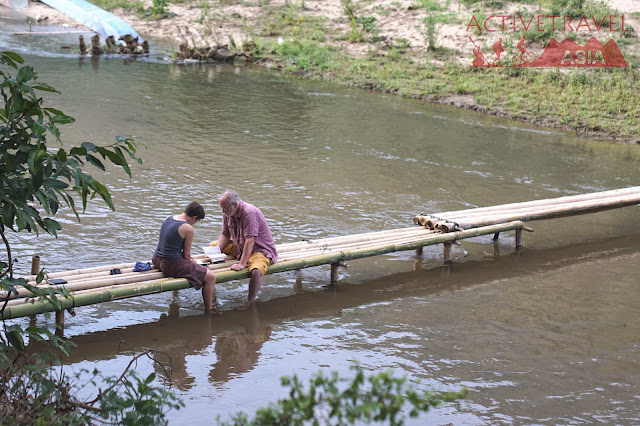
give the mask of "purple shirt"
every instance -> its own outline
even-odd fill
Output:
[[[246,239],[250,237],[254,237],[254,241],[253,252],[260,251],[271,260],[271,263],[276,263],[278,257],[275,245],[267,223],[265,218],[261,211],[256,207],[241,200],[238,204],[237,218],[225,215],[223,215],[222,234],[232,239],[238,251],[237,258],[240,258]]]

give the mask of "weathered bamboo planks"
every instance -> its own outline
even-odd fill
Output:
[[[516,247],[521,246],[521,232],[525,228],[523,222],[583,214],[640,204],[640,186],[622,189],[533,201],[415,216],[413,222],[423,226],[296,242],[277,245],[279,262],[269,267],[269,274],[328,264],[332,265],[332,283],[338,266],[344,261],[399,251],[417,249],[434,244],[445,244],[445,262],[449,261],[451,243],[459,239],[514,230],[516,234]],[[181,289],[190,287],[185,279],[166,278],[158,269],[142,272],[133,272],[134,263],[121,264],[52,273],[48,274],[48,278],[64,278],[68,283],[53,286],[45,281],[37,286],[65,289],[71,292],[71,298],[58,297],[64,309],[82,306],[141,295]],[[10,319],[58,310],[53,304],[32,298],[29,290],[17,287],[17,294],[0,293],[0,299],[7,300],[2,319]],[[209,269],[215,270],[217,283],[249,277],[248,271],[234,271],[229,268],[237,261],[228,257],[225,262],[209,265]],[[110,276],[110,271],[115,268],[120,269],[120,274]],[[35,274],[27,277],[30,284],[35,285]],[[196,255],[195,259],[204,259],[205,255]]]
[[[320,240],[310,243],[319,246],[314,250],[307,250],[304,256],[291,255],[287,258],[287,244],[277,246],[284,248],[285,255],[275,264],[269,267],[268,274],[300,269],[400,251],[416,249],[429,245],[445,243],[476,236],[522,229],[523,222],[496,225],[458,232],[438,233],[419,227],[413,227],[407,234],[406,230],[386,231],[379,233],[361,234],[361,246],[343,242],[350,240],[343,238],[332,238]],[[93,280],[83,281],[87,285],[82,288],[83,280],[57,286],[70,290],[70,285],[74,286],[69,299],[58,297],[63,309],[67,309],[142,295],[189,288],[189,284],[185,279],[159,278],[159,272],[153,270],[144,272],[133,272],[125,275],[137,274],[137,282],[118,282],[120,276],[111,281],[106,280],[99,286]],[[17,318],[57,310],[51,303],[27,297],[20,297],[9,301],[3,314],[3,319]],[[232,262],[210,265],[211,270],[216,268],[216,282],[218,283],[250,277],[248,271],[234,271],[230,269]],[[403,236],[394,240],[388,239],[389,233]],[[377,234],[383,237],[378,240],[370,239]],[[103,271],[109,278],[107,266]],[[301,243],[291,243],[297,248]]]
[[[426,215],[421,214],[414,217],[414,223],[422,225],[427,228],[447,232],[462,229],[467,229],[518,220],[525,221],[543,220],[590,213],[640,204],[640,186],[589,194],[585,194],[519,203],[513,203],[495,206],[437,213]]]

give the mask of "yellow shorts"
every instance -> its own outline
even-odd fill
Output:
[[[258,269],[263,277],[266,274],[268,267],[271,263],[271,260],[265,256],[262,252],[256,251],[251,254],[249,258],[247,263],[247,267],[250,272],[254,269]],[[234,257],[237,258],[237,254],[238,252],[237,248],[233,242],[229,242],[221,251],[221,252]],[[210,246],[217,246],[217,240],[210,243]]]

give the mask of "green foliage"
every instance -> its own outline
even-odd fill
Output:
[[[153,15],[165,15],[167,12],[167,0],[153,0],[152,5],[151,11]]]
[[[29,232],[42,230],[55,236],[62,226],[54,219],[42,216],[41,211],[34,207],[35,202],[48,215],[55,215],[62,204],[69,206],[79,220],[78,214],[73,195],[79,195],[85,210],[88,199],[98,196],[113,210],[113,203],[108,189],[98,181],[83,171],[84,164],[88,163],[105,171],[105,160],[120,167],[131,177],[126,157],[141,161],[135,156],[136,144],[132,139],[119,137],[114,144],[104,147],[85,142],[80,146],[67,150],[63,148],[49,148],[46,144],[46,136],[51,133],[60,142],[59,125],[74,122],[73,118],[54,108],[42,106],[42,98],[36,95],[35,90],[57,93],[55,89],[45,83],[38,82],[35,72],[28,66],[17,68],[23,62],[21,57],[10,52],[3,52],[0,58],[0,64],[6,64],[18,71],[15,78],[0,69],[0,75],[3,79],[0,89],[5,108],[0,109],[0,183],[3,187],[0,202],[0,231],[4,234],[6,228],[19,231],[25,230]]]
[[[91,0],[90,2],[95,5],[108,11],[111,11],[118,8],[135,10],[136,11],[140,11],[144,9],[143,1],[139,0]]]
[[[233,416],[230,422],[222,422],[223,425],[271,425],[336,424],[353,424],[357,422],[381,422],[392,425],[402,425],[405,417],[404,410],[408,407],[409,417],[417,417],[420,413],[447,402],[453,402],[465,398],[468,393],[466,389],[459,392],[419,392],[404,378],[396,378],[389,372],[377,373],[366,378],[363,371],[357,364],[351,367],[355,372],[355,377],[344,387],[345,380],[339,378],[336,372],[326,377],[321,371],[310,379],[307,390],[295,375],[291,378],[282,377],[282,385],[289,387],[289,397],[278,401],[265,408],[258,409],[253,419],[249,419],[246,413],[239,413]]]
[[[428,50],[433,51],[437,50],[437,45],[438,31],[436,26],[437,22],[433,15],[429,15],[425,20],[425,37],[427,42]]]
[[[374,17],[360,17],[356,16],[356,10],[350,0],[343,0],[343,10],[349,21],[350,29],[348,37],[348,40],[353,43],[363,41],[366,34],[370,34],[372,38],[372,41],[377,41],[378,31],[376,24],[377,19]]]
[[[26,279],[14,278],[14,261],[6,231],[45,232],[56,236],[62,225],[52,218],[63,206],[69,207],[80,220],[73,196],[80,198],[84,212],[89,199],[98,197],[113,210],[114,206],[108,189],[84,170],[88,164],[104,171],[109,164],[119,167],[131,176],[128,159],[141,162],[136,156],[137,143],[132,139],[117,136],[115,144],[100,146],[87,142],[69,149],[47,146],[47,137],[52,135],[61,146],[59,126],[75,121],[58,109],[42,106],[44,100],[35,92],[58,93],[54,88],[40,81],[31,66],[20,66],[24,61],[18,54],[7,51],[0,53],[0,93],[5,104],[0,111],[0,183],[2,190],[0,201],[0,234],[6,250],[6,257],[0,258],[0,313],[4,312],[11,294],[17,294],[19,287],[29,290],[34,297],[42,298],[60,309],[60,297],[68,297],[67,291],[29,285]],[[152,386],[154,374],[141,381],[133,374],[103,379],[107,389],[88,401],[80,400],[76,395],[86,385],[79,385],[79,375],[69,379],[62,367],[54,367],[59,363],[57,357],[69,355],[72,345],[45,328],[31,327],[24,329],[17,324],[9,325],[5,321],[0,336],[0,424],[31,425],[81,425],[94,422],[97,417],[123,424],[157,424],[163,422],[167,410],[181,407],[181,401],[164,389]],[[30,351],[25,342],[41,346],[41,350]],[[42,282],[45,273],[41,270],[35,282]],[[93,374],[93,384],[100,377],[97,369]],[[5,68],[13,69],[16,73],[12,76]]]
[[[101,393],[100,408],[100,416],[105,419],[109,419],[117,424],[134,426],[139,425],[155,425],[160,420],[164,419],[166,409],[179,409],[185,405],[175,395],[163,388],[152,386],[156,378],[155,372],[143,379],[138,378],[135,371],[130,371],[128,375],[120,379],[109,377],[104,380],[109,386],[108,391]]]
[[[448,8],[449,2],[448,0],[443,4],[438,0],[419,0],[417,4],[413,8],[424,8],[425,10],[430,12],[435,11],[444,11]]]
[[[259,46],[260,50],[264,51],[270,48],[272,52],[278,55],[288,66],[289,70],[294,71],[299,69],[306,70],[322,70],[329,67],[333,56],[333,52],[331,48],[318,45],[318,44],[307,40],[297,41],[284,40],[282,43],[275,43]]]

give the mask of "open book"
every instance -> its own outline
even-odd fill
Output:
[[[207,257],[212,261],[210,262],[221,262],[225,260],[226,258],[226,254],[222,253],[221,252],[220,248],[217,246],[206,246],[208,247],[203,247],[204,252]]]

